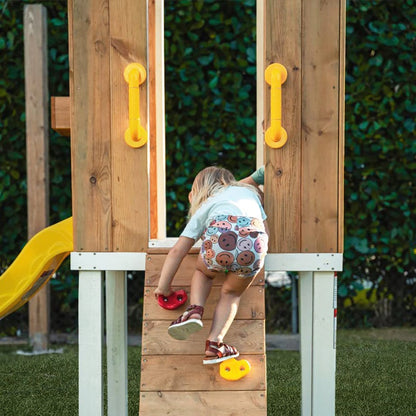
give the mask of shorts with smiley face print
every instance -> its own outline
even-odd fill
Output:
[[[268,236],[265,231],[263,221],[256,218],[239,216],[223,215],[219,215],[212,219],[209,226],[205,230],[202,236],[201,256],[206,266],[210,270],[226,272],[230,271],[235,273],[240,277],[253,277],[260,271],[263,266],[268,246]]]

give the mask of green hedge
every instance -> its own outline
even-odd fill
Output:
[[[244,0],[236,6],[236,2],[200,1],[166,1],[165,6],[165,24],[166,98],[167,187],[168,234],[177,236],[185,224],[189,193],[194,176],[205,166],[218,164],[229,169],[239,178],[249,175],[255,168],[256,146],[256,87],[255,0]]]
[[[25,135],[25,114],[23,46],[23,4],[37,3],[25,1],[14,2],[0,0],[0,53],[2,61],[0,68],[0,190],[0,269],[3,270],[16,256],[27,240],[26,162]],[[69,95],[67,21],[66,2],[44,1],[48,14],[49,84],[50,96]],[[70,158],[69,139],[58,135],[50,130],[50,190],[51,224],[71,215]]]
[[[349,2],[348,12],[347,39],[345,196],[345,270],[342,276],[339,294],[343,297],[354,294],[362,288],[361,279],[369,280],[382,305],[390,294],[392,299],[384,312],[380,312],[373,317],[381,324],[395,324],[415,322],[416,272],[415,267],[416,181],[416,143],[415,139],[416,91],[416,2],[412,0],[395,0],[387,2],[360,0]]]
[[[375,0],[350,0],[347,5],[346,129],[345,200],[345,270],[339,277],[339,294],[342,299],[352,299],[363,287],[363,280],[370,284],[369,297],[376,299],[372,310],[361,311],[355,304],[339,311],[343,325],[395,324],[416,322],[415,301],[415,200],[416,144],[415,140],[416,2],[412,0],[393,0],[386,2]],[[186,221],[187,195],[194,175],[204,166],[215,163],[228,167],[238,178],[248,175],[255,167],[255,75],[255,0],[226,1],[166,0],[165,17],[167,189],[168,233],[177,236]],[[23,39],[22,26],[23,4],[36,2],[15,2],[0,0],[0,51],[2,58],[0,78],[0,230],[0,265],[3,269],[12,261],[26,241],[26,209]],[[48,10],[50,95],[68,95],[68,77],[66,1],[42,1]],[[51,132],[51,223],[71,215],[70,190],[70,163],[69,140]],[[61,293],[73,284],[63,275]]]

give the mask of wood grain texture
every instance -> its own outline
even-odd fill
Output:
[[[166,320],[170,322],[174,320],[185,311],[186,307],[189,306],[190,290],[190,286],[173,287],[174,290],[183,289],[188,293],[188,302],[176,310],[168,310],[161,308],[154,298],[154,287],[147,287],[144,292],[143,303],[143,315],[144,319]],[[264,290],[264,286],[250,286],[242,296],[236,319],[265,319]],[[216,304],[220,294],[221,286],[214,286],[211,291],[210,295],[205,306],[204,315],[204,319],[212,319]]]
[[[109,10],[108,0],[70,0],[70,51],[71,115],[72,190],[74,226],[74,251],[112,251],[111,172],[111,112],[110,99]]]
[[[180,393],[180,401],[178,397],[179,392],[172,392],[157,391],[153,392],[142,392],[140,396],[140,416],[159,416],[163,415],[176,416],[193,416],[197,415],[210,416],[240,416],[244,414],[252,416],[264,416],[267,412],[267,400],[265,391],[237,391],[230,393],[229,391],[197,392]]]
[[[265,373],[266,362],[265,355],[241,355],[237,360],[247,360],[251,366],[251,370],[249,374],[237,382],[231,382],[222,378],[219,373],[219,365],[205,365],[202,363],[203,355],[194,356],[184,355],[164,355],[163,357],[147,355],[142,357],[141,366],[141,378],[140,383],[142,392],[147,391],[154,391],[160,389],[160,379],[164,380],[163,391],[206,391],[265,390],[266,386]]]
[[[51,128],[58,133],[63,136],[70,136],[70,97],[51,97]]]
[[[271,233],[269,245],[269,253],[326,252],[343,252],[343,173],[344,151],[344,109],[345,1],[324,2],[319,0],[283,0],[278,2],[266,0],[265,47],[264,69],[272,62],[279,62],[287,68],[288,76],[282,87],[282,126],[288,131],[288,142],[280,149],[266,148],[265,206]],[[265,86],[265,129],[269,126],[270,99],[269,87]]]
[[[167,330],[170,323],[182,313],[186,306],[173,311],[162,309],[152,295],[167,253],[153,253],[147,255],[144,295],[141,378],[140,415],[193,415],[197,413],[204,415],[241,415],[243,411],[251,415],[265,415],[267,411],[266,394],[266,376],[264,302],[264,287],[263,276],[243,294],[237,316],[225,338],[225,342],[237,347],[241,355],[238,359],[247,359],[251,365],[250,373],[238,381],[227,381],[219,376],[219,365],[203,365],[202,361],[205,353],[205,344],[211,325],[215,306],[218,301],[224,276],[216,278],[206,305],[203,320],[204,327],[198,332],[193,334],[185,341],[175,340],[168,335]],[[185,258],[174,281],[175,289],[179,287],[184,288],[189,292],[191,279],[198,254],[189,254]]]
[[[265,37],[266,47],[264,69],[270,64],[277,62],[285,66],[288,72],[288,77],[282,88],[282,126],[286,129],[288,136],[288,142],[281,149],[272,149],[266,145],[265,152],[266,157],[265,170],[265,209],[267,214],[270,231],[269,253],[299,252],[300,248],[301,182],[301,137],[300,133],[301,115],[301,72],[302,68],[301,55],[301,0],[290,0],[280,1],[266,0],[266,9]],[[270,87],[265,84],[265,129],[270,125]]]
[[[158,219],[157,176],[158,172],[157,159],[157,149],[156,136],[157,132],[156,111],[156,44],[155,21],[156,19],[155,0],[150,0],[148,3],[148,54],[149,60],[148,64],[149,69],[148,74],[149,96],[149,147],[150,151],[149,160],[149,178],[150,182],[149,186],[150,220],[150,238],[154,239],[158,238]]]
[[[39,5],[24,5],[24,48],[25,70],[25,94],[27,187],[28,221],[28,235],[29,239],[49,224],[49,140],[48,97],[47,24],[47,12],[45,6]],[[29,334],[32,345],[35,351],[42,351],[47,350],[48,346],[50,319],[50,289],[48,283],[29,302]]]
[[[124,133],[128,126],[128,86],[123,75],[125,67],[132,62],[138,62],[146,67],[147,41],[147,29],[146,25],[147,9],[146,0],[70,0],[70,8],[71,128],[73,186],[74,246],[77,251],[145,252],[148,244],[147,146],[137,149],[130,148],[124,141]],[[141,124],[147,129],[147,90],[145,82],[140,91]]]
[[[145,252],[148,246],[149,232],[148,184],[147,163],[147,144],[139,148],[132,148],[125,143],[124,136],[129,120],[128,95],[128,85],[124,79],[124,70],[129,63],[137,62],[147,68],[147,9],[146,0],[109,0],[109,20],[110,42],[109,46],[110,66],[111,130],[111,193],[113,248],[113,252]],[[147,131],[147,81],[140,86],[140,123]]]
[[[142,338],[142,355],[149,355],[178,354],[200,355],[204,353],[205,344],[211,325],[211,320],[203,319],[204,327],[198,332],[191,335],[185,342],[173,339],[168,335],[167,330],[170,323],[166,321],[146,320],[143,323]],[[265,328],[263,320],[235,320],[232,324],[230,329],[224,341],[235,346],[239,350],[241,354],[264,354],[265,350]]]
[[[338,1],[324,2],[317,0],[304,1],[303,7],[302,58],[303,63],[302,80],[302,231],[302,252],[338,252],[338,243],[339,141],[339,73],[340,69],[339,20],[340,13]]]
[[[344,250],[344,171],[345,149],[345,70],[346,48],[346,0],[341,0],[340,4],[339,27],[340,25],[339,36],[340,57],[339,74],[339,136],[338,179],[338,248],[337,252],[342,253]]]
[[[48,106],[48,76],[47,53],[47,15],[46,8],[40,5],[25,5],[24,10],[24,42],[25,64],[25,100],[26,122],[26,148],[28,219],[28,237],[31,238],[49,224],[49,129]]]

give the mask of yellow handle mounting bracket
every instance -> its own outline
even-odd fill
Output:
[[[287,142],[287,133],[281,124],[282,110],[281,87],[287,78],[287,71],[285,67],[278,63],[273,63],[268,66],[265,71],[265,80],[271,87],[270,111],[271,119],[270,126],[265,133],[265,141],[268,146],[272,148],[280,148]]]
[[[128,145],[135,148],[143,146],[147,141],[147,133],[140,122],[140,93],[139,89],[140,85],[144,83],[146,79],[146,71],[142,64],[136,63],[131,63],[124,69],[124,79],[129,85],[129,126],[125,132],[125,140]]]

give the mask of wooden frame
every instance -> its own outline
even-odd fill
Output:
[[[345,0],[322,3],[318,0],[285,0],[279,1],[265,0],[265,41],[264,68],[274,61],[283,64],[288,72],[288,77],[282,88],[283,106],[282,123],[288,133],[288,142],[280,149],[266,148],[265,210],[268,214],[271,233],[269,253],[341,253],[343,249],[343,154],[344,150],[343,115],[345,32]],[[270,104],[269,88],[265,88],[264,99],[266,110]],[[265,110],[265,125],[269,126],[269,112]]]
[[[146,18],[147,14],[146,1],[124,0],[124,8],[115,0],[69,0],[70,61],[71,132],[74,233],[74,248],[78,251],[100,251],[104,252],[133,251],[143,252],[147,249],[148,235],[148,194],[147,145],[139,149],[128,147],[123,139],[128,117],[128,91],[123,75],[127,63],[138,62],[146,67],[147,45]],[[141,124],[147,127],[147,91],[145,87],[140,94]]]
[[[265,414],[267,408],[264,345],[264,310],[248,320],[247,311],[260,310],[262,302],[242,307],[230,338],[238,338],[240,331],[249,331],[242,352],[256,363],[255,377],[246,379],[236,387],[227,386],[213,373],[177,371],[185,356],[193,369],[198,363],[194,355],[198,340],[191,341],[192,351],[165,339],[165,330],[172,316],[155,308],[152,291],[161,266],[162,254],[148,251],[147,147],[139,151],[126,148],[121,138],[127,116],[126,93],[121,76],[123,65],[134,60],[146,65],[146,1],[124,0],[124,8],[115,0],[70,0],[71,116],[75,242],[75,251],[87,254],[146,252],[146,282],[143,343],[141,414],[155,414],[157,410],[181,415],[195,413],[195,403],[208,403],[216,414],[229,414],[229,391],[236,397],[244,391],[241,412],[250,409],[250,414]],[[266,176],[265,195],[271,233],[270,253],[305,255],[340,254],[342,250],[343,86],[345,0],[323,3],[318,0],[260,0],[257,5],[258,37],[265,44],[257,49],[258,69],[272,62],[285,64],[289,74],[285,84],[283,125],[289,134],[288,144],[277,150],[265,149]],[[333,414],[335,385],[335,338],[336,284],[334,270],[309,270],[323,266],[302,264],[301,280],[302,386],[302,415]],[[80,372],[80,389],[85,388],[91,375],[101,380],[101,356],[96,345],[102,346],[102,271],[83,269],[80,273],[80,365],[86,365]],[[116,414],[125,414],[126,409],[124,401],[125,384],[117,385],[125,373],[125,277],[123,269],[107,273],[110,346],[119,352],[107,358],[116,364],[109,369],[111,407]],[[162,40],[157,37],[163,26],[163,14],[156,1],[151,1],[149,11],[151,53],[149,53],[149,83],[151,94],[149,113],[151,159],[150,172],[163,160],[163,113],[157,110],[163,94],[163,77],[156,64],[163,56]],[[102,381],[96,381],[92,386],[95,413],[80,390],[80,414],[102,415]],[[263,129],[262,116],[268,126],[269,94],[263,83],[258,99],[265,98],[258,106],[257,136]],[[181,276],[174,284],[189,286],[189,271],[193,269],[192,256],[187,256]],[[186,390],[180,410],[175,400],[178,374]],[[155,374],[166,374],[166,365],[170,372],[163,394]],[[207,304],[207,321],[208,325],[218,291],[213,289],[213,297]],[[158,211],[151,221],[157,228],[155,234],[159,239],[162,214]],[[147,121],[146,94],[141,94],[143,119]],[[153,203],[160,204],[162,192],[149,197]],[[94,297],[92,305],[88,305],[86,294]],[[158,257],[156,269],[152,269],[151,262]],[[332,358],[329,364],[324,361],[327,355]],[[117,304],[115,296],[124,303]],[[262,157],[259,150],[258,164]]]
[[[150,190],[150,239],[162,239],[166,238],[166,199],[165,138],[165,110],[164,63],[164,0],[153,1],[149,2],[148,8],[149,12],[149,28],[148,32],[149,54],[149,111],[150,151],[149,160],[150,168],[149,172]]]

